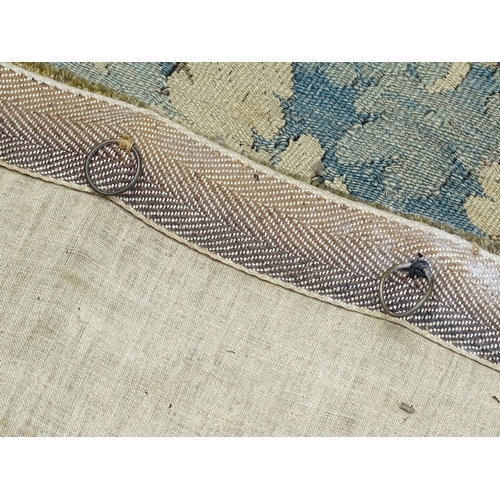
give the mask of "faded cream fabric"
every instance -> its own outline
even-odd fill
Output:
[[[290,63],[233,63],[181,63],[179,70],[172,74],[166,82],[170,101],[180,114],[179,121],[193,131],[210,139],[218,138],[228,147],[260,163],[268,163],[271,155],[263,149],[256,151],[254,147],[254,132],[271,141],[286,122],[279,99],[290,99],[293,94],[293,71]]]
[[[400,325],[323,302],[255,277],[207,256],[159,232],[109,200],[0,168],[0,436],[299,436],[500,435],[500,405],[492,396],[500,397],[500,372],[433,342]],[[414,414],[401,410],[400,403],[414,406]]]

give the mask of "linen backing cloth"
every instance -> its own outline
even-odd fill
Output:
[[[1,265],[0,338],[0,433],[5,436],[399,436],[500,435],[500,405],[492,396],[500,396],[500,373],[429,340],[399,324],[317,300],[233,268],[166,236],[107,200],[2,168],[0,174]],[[401,402],[413,407],[414,414],[400,409]]]
[[[289,179],[192,134],[156,114],[54,82],[4,64],[0,68],[0,206],[1,241],[0,310],[0,430],[3,435],[289,435],[499,435],[499,334],[500,259],[460,238],[326,193]],[[126,132],[133,136],[144,159],[144,172],[136,187],[117,198],[100,198],[88,186],[82,170],[86,154],[95,144]],[[382,270],[412,255],[419,248],[432,260],[437,289],[424,308],[405,320],[394,320],[381,312],[377,291]],[[109,184],[120,171],[120,161],[111,153],[97,162],[97,173]]]

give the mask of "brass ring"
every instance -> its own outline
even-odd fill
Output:
[[[423,305],[432,294],[434,287],[434,278],[430,266],[428,262],[420,258],[414,260],[409,263],[397,264],[391,267],[384,272],[381,278],[379,289],[379,293],[381,304],[385,312],[391,316],[396,317],[405,317],[415,312],[423,306]],[[406,311],[397,313],[390,310],[385,301],[383,292],[385,283],[389,275],[398,270],[408,270],[410,277],[424,277],[427,279],[429,286],[423,298],[413,307]]]
[[[113,144],[118,145],[119,141],[117,140],[110,140],[102,143],[97,146],[91,151],[87,157],[85,165],[85,175],[90,186],[97,192],[102,195],[109,196],[115,196],[123,193],[131,189],[137,182],[141,174],[142,167],[142,163],[140,155],[135,146],[131,146],[131,151],[135,157],[137,168],[135,175],[128,185],[114,191],[104,191],[95,184],[90,175],[90,166],[93,158],[98,151],[107,146]]]

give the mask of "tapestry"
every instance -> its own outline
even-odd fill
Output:
[[[427,75],[425,91],[441,100],[447,95],[459,107],[471,98],[476,105],[482,98],[479,91],[459,102],[453,93],[464,93],[464,82],[482,68],[495,80],[495,64],[445,65],[431,77],[427,65],[373,65],[373,81],[360,83],[371,65],[355,65],[354,80],[348,80],[348,65],[306,65],[314,77],[300,98],[296,64],[92,63],[53,64],[55,79],[48,78],[45,64],[36,73],[6,62],[0,65],[0,217],[5,237],[2,245],[0,347],[4,396],[0,401],[0,432],[10,435],[499,435],[495,416],[500,355],[500,262],[493,236],[471,222],[470,199],[487,200],[484,186],[496,183],[496,143],[477,134],[480,118],[472,119],[468,146],[462,146],[435,204],[410,203],[409,185],[420,191],[440,172],[412,150],[429,144],[429,152],[445,144],[440,132],[402,132],[396,118],[412,122],[409,96],[396,111],[400,88],[387,76]],[[378,88],[381,93],[367,108],[393,110],[390,120],[374,114],[357,128],[338,107],[332,113],[338,126],[325,143],[320,115],[304,104],[326,111],[341,102],[341,93],[330,98],[315,82],[329,67],[331,80],[345,78],[342,88],[353,93],[352,105],[359,119],[360,99]],[[491,177],[488,184],[482,167],[453,184],[455,173],[487,154]],[[391,192],[387,183],[408,170],[409,159],[421,166]],[[401,161],[380,166],[397,148],[390,143],[408,146]],[[488,135],[497,127],[488,111]],[[346,138],[354,130],[365,146]],[[160,81],[167,82],[155,99],[151,98]],[[356,171],[354,158],[367,153]],[[377,165],[369,158],[384,150]],[[398,195],[407,205],[393,206]]]
[[[191,130],[250,158],[291,176],[378,207],[446,229],[462,236],[477,237],[479,244],[496,249],[500,238],[499,138],[500,134],[500,74],[496,63],[46,63],[50,76],[57,77],[57,69],[68,71],[59,75],[63,81],[71,82],[71,75],[122,93],[183,124]]]
[[[246,269],[331,300],[381,312],[379,288],[382,274],[391,266],[423,256],[432,263],[436,289],[425,305],[404,321],[474,355],[495,363],[500,362],[499,336],[500,312],[500,276],[499,257],[481,250],[477,245],[435,229],[364,207],[278,175],[265,166],[247,161],[216,145],[200,139],[154,113],[65,87],[45,83],[19,69],[5,65],[0,69],[3,131],[0,147],[0,161],[77,185],[89,186],[83,167],[90,152],[96,145],[112,138],[132,136],[142,154],[144,170],[137,186],[121,195],[121,201],[149,220],[196,246]],[[95,163],[95,177],[101,178],[104,187],[114,186],[123,169],[121,157],[108,152]],[[412,288],[405,288],[407,280],[401,279],[392,286],[393,309],[406,310],[424,291],[417,281]]]

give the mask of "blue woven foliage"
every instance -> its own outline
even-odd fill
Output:
[[[254,128],[252,149],[267,152],[272,165],[279,167],[283,153],[291,143],[306,134],[316,139],[324,152],[322,162],[325,168],[321,179],[326,181],[340,179],[348,192],[361,201],[375,202],[399,212],[424,216],[479,236],[487,235],[479,226],[471,221],[464,205],[472,198],[492,200],[481,184],[479,175],[485,164],[500,161],[500,73],[495,65],[488,63],[459,64],[445,63],[291,63],[291,97],[285,99],[275,94],[282,111],[284,125],[271,137],[262,137]],[[211,116],[185,116],[173,105],[169,95],[169,80],[176,71],[187,70],[187,63],[49,63],[59,68],[68,69],[82,78],[100,83],[155,106],[168,116],[180,116],[186,126]],[[195,71],[185,82],[190,86],[196,75]]]
[[[281,153],[289,142],[304,134],[309,134],[317,138],[325,152],[322,162],[326,168],[324,180],[341,177],[350,193],[361,200],[380,203],[398,211],[426,216],[477,235],[485,234],[471,223],[463,206],[469,196],[484,196],[477,174],[486,160],[494,161],[499,158],[498,142],[500,135],[498,116],[489,116],[488,98],[500,92],[500,79],[494,68],[473,64],[458,88],[431,93],[427,87],[446,75],[448,64],[340,63],[294,63],[294,95],[290,100],[281,102],[286,122],[273,141],[265,141],[256,134],[255,149],[268,149],[275,164],[279,162]]]

